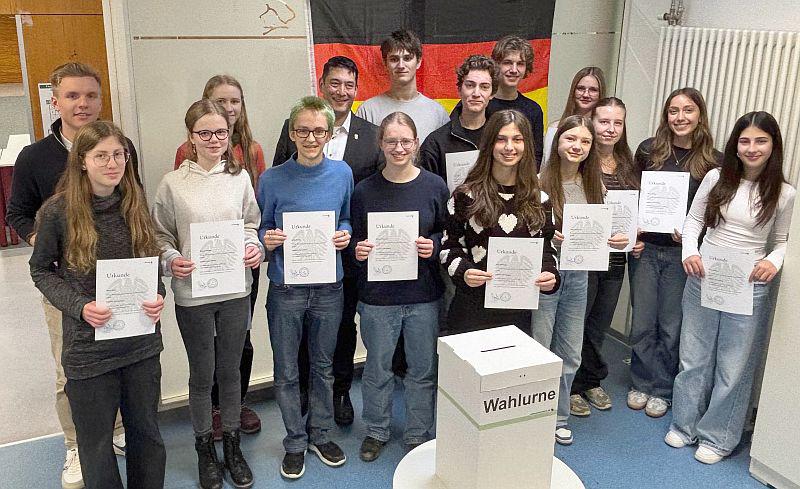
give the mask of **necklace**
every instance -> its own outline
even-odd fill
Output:
[[[675,147],[671,147],[671,149],[672,155],[676,162],[676,164],[679,168],[683,168],[682,163],[688,156],[692,154],[693,150],[689,150],[684,156],[679,159],[675,153],[674,148]]]

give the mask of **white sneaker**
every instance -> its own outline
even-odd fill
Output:
[[[63,489],[83,489],[84,485],[78,451],[77,448],[67,449],[66,457],[62,473],[61,484]]]
[[[650,396],[640,391],[634,390],[633,389],[628,392],[627,399],[627,403],[628,407],[634,410],[639,410],[643,409],[646,405],[648,401]]]
[[[571,430],[568,425],[564,425],[556,428],[555,433],[555,440],[558,444],[563,445],[571,445],[573,442],[573,435]]]
[[[714,464],[722,460],[724,456],[719,454],[715,451],[709,447],[704,445],[699,445],[695,452],[695,459],[705,464]]]
[[[651,396],[646,403],[645,412],[649,417],[659,418],[665,415],[668,409],[669,405],[668,401],[662,398],[655,396]]]
[[[673,430],[669,430],[664,439],[665,443],[670,446],[674,448],[682,448],[686,446],[686,444],[683,439],[678,433]]]
[[[115,454],[121,456],[125,456],[126,452],[126,445],[125,432],[121,433],[121,434],[113,436],[113,447]]]

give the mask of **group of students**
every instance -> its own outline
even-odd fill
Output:
[[[376,460],[390,439],[395,372],[402,369],[406,409],[403,441],[409,450],[435,436],[436,336],[515,324],[563,359],[555,440],[564,445],[574,441],[568,417],[611,408],[611,400],[600,384],[609,370],[601,352],[629,262],[633,310],[630,406],[658,418],[674,405],[673,423],[664,441],[675,448],[699,442],[697,459],[710,464],[729,454],[740,440],[753,379],[767,331],[769,284],[782,264],[795,192],[782,175],[782,141],[777,122],[766,112],[753,112],[737,120],[722,156],[714,150],[703,95],[691,88],[678,89],[666,99],[656,136],[642,143],[634,158],[626,140],[624,102],[606,95],[602,70],[585,67],[574,76],[564,114],[544,132],[541,107],[517,91],[518,83],[532,71],[533,55],[529,42],[512,35],[497,41],[491,56],[470,55],[456,71],[460,102],[449,117],[441,106],[417,91],[416,74],[422,55],[420,40],[410,31],[396,31],[380,46],[391,89],[351,111],[359,85],[355,62],[339,55],[328,60],[319,81],[319,97],[304,97],[294,105],[280,135],[272,168],[265,169],[263,150],[251,136],[241,85],[230,76],[214,76],[184,117],[188,140],[177,150],[175,170],[165,175],[148,210],[132,144],[113,124],[99,120],[99,76],[90,68],[74,62],[57,68],[53,75],[54,104],[62,114],[51,135],[24,150],[17,163],[8,221],[34,246],[30,273],[43,296],[54,352],[69,404],[59,417],[74,424],[77,439],[69,442],[62,487],[122,488],[113,453],[126,442],[128,487],[163,487],[166,453],[157,426],[164,285],[155,301],[141,304],[144,311],[157,325],[155,334],[96,343],[93,330],[110,320],[110,310],[95,303],[95,261],[160,255],[162,275],[171,277],[176,317],[189,361],[189,400],[201,488],[220,488],[226,474],[235,487],[252,487],[254,477],[241,451],[239,433],[260,430],[258,416],[243,404],[253,358],[249,330],[262,260],[268,263],[267,319],[274,364],[274,390],[286,430],[280,473],[290,480],[303,476],[307,449],[328,466],[344,465],[347,456],[332,439],[334,424],[352,424],[354,414],[348,393],[352,382],[356,311],[367,352],[362,388],[366,432],[358,454],[363,461]],[[640,233],[631,253],[612,253],[608,272],[564,271],[557,266],[565,204],[602,204],[607,190],[638,189],[641,171],[690,171],[689,212],[683,229],[670,234]],[[246,285],[243,293],[195,298],[191,294],[192,255],[189,224],[232,219],[244,220]],[[541,293],[537,311],[485,309],[483,305],[489,237],[541,237],[544,242],[541,273],[534,279]],[[291,286],[284,281],[284,212],[333,211],[335,215],[336,282]],[[749,280],[756,282],[753,316],[717,312],[701,306],[699,291],[703,270],[699,242],[704,231],[703,245],[752,250],[759,256]],[[417,210],[419,219],[417,280],[369,282],[366,265],[377,245],[368,240],[368,213]],[[461,185],[448,192],[446,154],[477,149],[477,160]],[[608,236],[608,246],[621,251],[629,245],[627,234]],[[223,440],[223,462],[219,461],[214,440]],[[120,412],[125,432],[115,431]]]

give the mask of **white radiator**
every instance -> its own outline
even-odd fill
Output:
[[[710,125],[716,147],[722,151],[732,127],[738,117],[753,110],[763,110],[771,113],[780,125],[784,142],[784,171],[787,179],[796,187],[800,173],[800,163],[795,164],[795,159],[800,157],[800,139],[798,133],[800,122],[800,91],[797,87],[800,62],[800,32],[756,31],[683,27],[662,27],[661,31],[656,78],[651,111],[650,134],[655,132],[666,97],[675,89],[688,86],[698,89],[705,97],[708,107]]]

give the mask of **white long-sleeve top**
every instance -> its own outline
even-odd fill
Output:
[[[709,228],[703,242],[711,245],[753,252],[757,257],[757,261],[764,259],[769,260],[779,271],[782,265],[790,226],[796,191],[790,184],[783,183],[775,214],[762,226],[757,225],[758,203],[758,191],[756,182],[742,179],[735,195],[731,202],[721,209],[721,214],[724,219],[714,228]],[[682,255],[683,260],[694,255],[700,255],[698,248],[698,241],[704,227],[704,218],[709,193],[719,180],[721,171],[717,168],[709,171],[702,181],[683,226]],[[773,250],[767,254],[767,244],[772,234]]]

